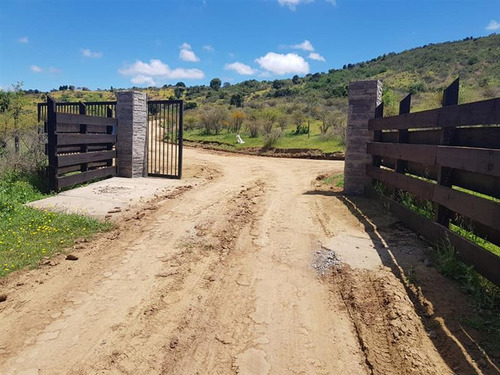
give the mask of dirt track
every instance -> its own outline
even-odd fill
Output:
[[[443,338],[441,347],[426,330],[420,309],[408,294],[408,289],[388,264],[392,254],[382,251],[388,244],[374,239],[373,230],[368,230],[363,218],[353,214],[352,202],[341,199],[333,193],[317,190],[315,176],[326,171],[343,171],[343,161],[290,160],[231,155],[188,149],[186,153],[186,186],[175,189],[119,221],[119,227],[91,242],[76,245],[79,260],[74,262],[58,259],[59,264],[17,273],[4,280],[2,287],[9,299],[0,305],[0,374],[423,374],[480,373],[481,369],[465,354],[456,355],[453,345]]]

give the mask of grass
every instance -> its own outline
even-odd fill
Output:
[[[487,280],[475,271],[472,266],[469,266],[458,260],[456,252],[448,239],[446,239],[436,246],[436,251],[434,251],[432,256],[437,269],[445,276],[457,282],[464,291],[473,297],[475,314],[464,318],[464,323],[470,327],[490,334],[494,337],[500,337],[500,288]],[[498,349],[499,344],[498,340],[494,340],[486,344],[494,349]]]
[[[0,180],[0,277],[5,276],[11,272],[29,266],[35,266],[43,259],[63,250],[74,243],[76,238],[88,238],[97,232],[109,229],[111,224],[78,215],[53,213],[46,210],[39,210],[25,206],[24,203],[43,198],[45,195],[41,193],[30,183],[13,175],[5,175]]]
[[[293,135],[291,132],[292,128],[286,129],[274,145],[275,148],[284,149],[316,149],[325,153],[342,152],[346,149],[341,143],[340,139],[329,140],[322,137],[320,133],[311,127],[311,136],[308,138],[307,134]],[[265,144],[265,137],[261,134],[255,138],[251,138],[249,132],[241,132],[240,134],[245,143],[243,144],[237,144],[236,139],[236,134],[223,131],[219,135],[209,134],[205,134],[203,130],[198,129],[184,130],[184,139],[188,141],[201,141],[218,142],[226,144],[232,148],[239,149],[243,149],[250,147],[263,148]]]
[[[344,184],[344,175],[345,174],[342,173],[338,174],[332,175],[323,180],[323,183],[326,185],[333,185],[340,188],[343,188]]]

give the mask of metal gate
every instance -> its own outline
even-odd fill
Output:
[[[149,176],[156,176],[174,178],[181,178],[182,174],[182,160],[183,146],[182,142],[183,134],[183,100],[148,100],[147,154],[148,158],[147,172]]]

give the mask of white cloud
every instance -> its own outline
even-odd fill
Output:
[[[278,0],[278,3],[282,6],[286,6],[291,10],[296,10],[297,5],[302,4],[310,3],[316,1],[314,0]],[[325,0],[326,2],[331,4],[336,7],[336,0]]]
[[[272,52],[266,53],[266,55],[255,60],[262,68],[272,73],[280,75],[295,73],[300,74],[305,74],[309,73],[309,65],[304,59],[304,58],[294,53],[283,54],[279,54]]]
[[[325,58],[318,53],[314,52],[311,52],[308,56],[309,59],[314,60],[326,62]]]
[[[27,44],[29,43],[29,41],[28,37],[24,36],[26,37],[22,37],[18,39],[19,44],[20,43]]]
[[[486,30],[494,31],[499,30],[500,30],[500,23],[495,20],[491,20],[487,26],[486,25]]]
[[[191,46],[187,43],[183,43],[180,47],[181,49],[179,54],[179,58],[184,61],[195,62],[199,61],[199,59],[192,50]]]
[[[290,10],[295,10],[297,5],[301,4],[299,3],[309,2],[313,0],[278,0],[278,3],[282,6],[288,6]]]
[[[310,51],[310,52],[314,51],[314,47],[313,46],[308,40],[304,40],[304,42],[290,46],[294,49],[300,49],[306,51]]]
[[[174,79],[201,79],[205,77],[204,72],[198,69],[188,69],[180,68],[172,69],[160,60],[152,59],[149,63],[138,60],[134,64],[126,66],[118,71],[119,73],[125,76],[131,76],[131,83],[142,84],[147,83],[151,85],[156,84],[155,79],[161,80]]]
[[[135,84],[147,84],[150,86],[154,86],[156,83],[152,77],[143,75],[137,75],[131,79],[131,82]]]
[[[256,70],[253,69],[249,66],[240,62],[233,62],[235,63],[227,64],[225,65],[225,69],[228,70],[233,70],[237,72],[238,74],[243,75],[251,75],[256,73]]]
[[[99,58],[103,56],[102,52],[98,52],[92,51],[89,49],[82,49],[81,51],[83,56],[85,57],[92,58]]]
[[[31,71],[37,73],[39,73],[43,72],[43,68],[40,67],[36,65],[31,65],[30,68]]]
[[[204,44],[203,49],[209,52],[213,52],[214,50],[213,46],[209,45],[205,45]]]

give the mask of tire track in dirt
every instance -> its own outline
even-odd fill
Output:
[[[429,339],[402,284],[387,267],[380,266],[363,268],[366,263],[380,261],[363,225],[342,206],[331,205],[334,196],[317,194],[310,187],[315,176],[326,169],[341,170],[343,163],[306,160],[289,160],[230,155],[187,149],[186,159],[214,175],[185,181],[193,186],[151,204],[146,210],[124,218],[119,228],[84,246],[79,261],[69,268],[62,265],[51,269],[38,269],[9,279],[7,287],[13,290],[8,305],[0,310],[0,322],[12,341],[0,336],[0,374],[104,374],[404,374],[451,373]],[[331,257],[324,257],[326,264],[317,266],[317,253],[331,248],[350,259],[336,273],[328,273]],[[19,279],[31,284],[16,288]],[[198,167],[195,174],[204,172]]]

